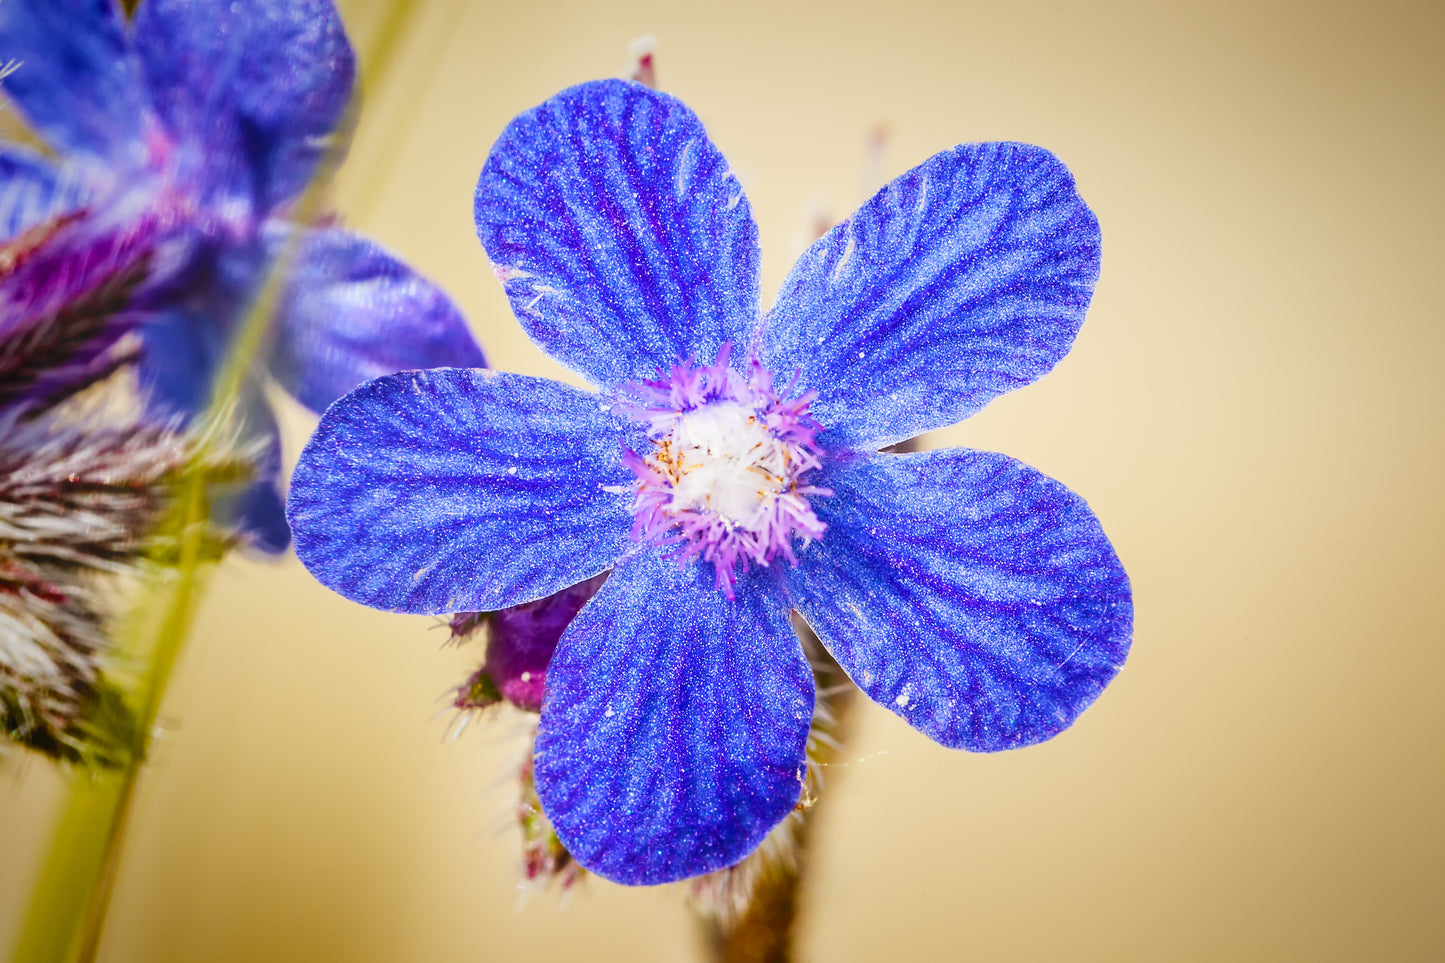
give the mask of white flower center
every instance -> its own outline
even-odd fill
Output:
[[[643,454],[624,448],[623,461],[635,472],[632,536],[636,541],[678,545],[679,558],[700,558],[715,565],[717,586],[731,599],[735,580],[753,564],[765,566],[779,556],[796,565],[795,541],[806,545],[822,536],[827,527],[810,506],[809,498],[832,495],[832,490],[807,483],[807,475],[823,466],[815,436],[822,428],[809,416],[810,393],[784,400],[773,388],[773,375],[753,360],[745,372],[729,368],[726,344],[711,366],[679,365],[665,379],[632,383],[621,389],[629,418],[646,427],[650,450]]]
[[[764,425],[755,410],[733,401],[719,401],[680,414],[670,434],[660,442],[656,457],[658,466],[671,476],[673,488],[670,512],[709,511],[731,527],[755,530],[763,525],[773,502],[791,481],[789,466],[793,456],[790,445],[780,440]]]

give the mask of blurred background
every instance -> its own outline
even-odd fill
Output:
[[[989,757],[938,749],[883,709],[863,707],[843,765],[830,770],[804,902],[802,960],[902,957],[992,960],[1421,960],[1445,957],[1442,646],[1442,241],[1445,74],[1438,55],[1445,11],[1438,3],[816,2],[341,2],[371,88],[333,200],[346,221],[400,252],[452,292],[499,369],[562,375],[518,330],[472,231],[471,191],[491,143],[511,117],[577,81],[626,73],[631,39],[656,34],[659,85],[693,106],[744,182],[761,226],[765,302],[823,217],[842,220],[872,188],[958,141],[1021,140],[1049,147],[1069,164],[1104,229],[1103,277],[1076,348],[1047,378],[926,442],[1007,451],[1066,483],[1092,503],[1132,577],[1138,614],[1134,649],[1124,673],[1070,731],[1040,747]],[[372,613],[314,584],[293,557],[277,565],[235,558],[218,571],[162,714],[167,729],[142,784],[101,960],[132,961],[664,960],[695,957],[701,944],[679,893],[588,881],[569,898],[518,897],[513,775],[526,745],[514,717],[499,717],[448,743],[446,698],[482,653],[445,648],[432,619]],[[46,762],[0,768],[0,938],[13,940],[63,783]],[[292,460],[314,422],[279,393]]]

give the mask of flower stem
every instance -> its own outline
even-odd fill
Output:
[[[705,922],[705,935],[711,959],[717,963],[789,963],[793,958],[801,884],[809,856],[808,847],[812,819],[806,817],[794,831],[796,851],[794,863],[780,867],[759,880],[745,913],[730,925],[714,921]]]
[[[186,640],[204,584],[209,509],[207,496],[209,449],[217,437],[225,437],[241,390],[264,343],[302,232],[294,231],[250,307],[214,381],[210,405],[199,421],[199,441],[175,484],[174,502],[158,530],[176,554],[157,558],[149,568],[148,591],[118,634],[117,668],[142,667],[143,674],[128,687],[128,702],[135,708],[134,726],[122,742],[115,767],[74,772],[67,799],[38,879],[13,959],[17,963],[90,963],[96,958],[117,874],[134,797],[167,686]],[[312,224],[321,208],[322,190],[340,158],[341,144],[322,162],[292,214],[297,224]]]
[[[811,858],[810,842],[820,801],[816,801],[798,817],[792,831],[793,859],[780,861],[769,871],[760,875],[744,912],[734,920],[703,919],[704,935],[711,960],[715,963],[792,963],[801,905],[801,890]],[[811,745],[808,758],[813,766],[827,767],[836,760],[849,730],[850,712],[859,694],[813,633],[805,628],[801,633],[805,649],[814,668],[818,707],[814,726],[826,736]]]
[[[376,90],[380,89],[380,79],[390,73],[391,63],[399,47],[399,42],[411,17],[412,0],[393,0],[389,10],[365,61],[361,66],[361,85],[363,93],[374,96]]]
[[[117,766],[73,773],[68,800],[57,825],[13,959],[18,963],[61,963],[72,960],[87,963],[95,958],[116,874],[137,781],[164,692],[186,636],[200,591],[206,512],[203,478],[198,466],[184,475],[172,511],[178,533],[176,570],[166,582],[156,584],[152,599],[138,610],[137,624],[143,624],[147,612],[161,611],[160,624],[148,652],[127,652],[125,657],[150,668],[133,696],[139,707],[133,729],[121,747]],[[145,638],[145,633],[132,631],[129,639]]]
[[[417,19],[412,16],[413,0],[393,0],[380,30],[361,66],[361,92],[364,97],[377,98],[386,81],[397,84],[403,81],[393,67],[408,32],[416,29]],[[372,214],[378,200],[386,194],[386,186],[393,174],[400,152],[408,142],[405,131],[397,128],[407,120],[402,119],[388,126],[389,136],[379,143],[359,179],[349,211],[356,222],[364,223]],[[421,60],[411,79],[411,89],[425,88],[442,58],[429,56]]]
[[[119,821],[112,816],[120,810],[127,775],[124,771],[107,769],[93,774],[79,774],[73,779],[66,807],[56,827],[53,842],[41,874],[13,958],[16,963],[45,963],[76,958],[75,944],[80,930],[76,924],[87,915],[92,893],[96,891],[105,864],[104,853],[115,845],[113,840]]]

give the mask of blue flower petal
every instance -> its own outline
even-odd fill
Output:
[[[204,409],[210,403],[213,377],[225,346],[215,324],[208,319],[184,308],[155,312],[141,327],[142,351],[137,367],[140,385],[146,396],[147,409],[154,417],[190,416]]]
[[[681,568],[663,549],[649,547],[621,563],[564,634],[549,666],[535,757],[535,788],[562,842],[585,868],[622,884],[655,884],[706,873],[742,860],[792,808],[799,796],[814,695],[812,674],[789,622],[786,603],[771,571],[756,571],[739,580],[735,602],[716,590],[711,565],[694,561]]]
[[[299,401],[318,412],[364,381],[401,370],[440,367],[484,367],[485,360],[461,314],[440,289],[374,243],[346,231],[333,229],[309,233],[288,273],[287,286],[277,320],[278,340],[270,371]],[[283,232],[276,231],[272,248],[283,244]]]
[[[802,551],[788,579],[794,603],[848,674],[868,695],[938,742],[975,751],[993,751],[1037,743],[1065,729],[1099,694],[1125,661],[1133,628],[1130,585],[1111,546],[1085,502],[1056,481],[1004,455],[968,450],[944,450],[911,455],[875,455],[827,465],[817,483],[835,489],[835,496],[813,500],[819,517],[830,526],[822,538]]]
[[[255,460],[256,472],[253,482],[239,489],[215,494],[211,512],[221,527],[237,528],[246,539],[247,546],[269,554],[278,554],[286,550],[290,542],[290,531],[286,521],[283,499],[278,487],[282,458],[280,433],[274,413],[265,397],[263,388],[253,380],[247,380],[237,404],[237,416],[233,421],[238,447],[260,451]]]
[[[0,240],[8,240],[34,226],[75,208],[85,200],[88,194],[81,179],[71,176],[65,168],[56,166],[41,156],[12,145],[0,145]]]
[[[246,537],[248,546],[266,554],[275,555],[285,552],[290,543],[290,531],[286,521],[284,504],[275,480],[252,484],[224,505],[217,505],[214,510],[217,519],[225,524],[228,517]]]
[[[179,308],[157,313],[142,326],[143,351],[137,368],[148,414],[153,420],[189,423],[212,403],[213,380],[226,347],[213,319],[190,309]],[[243,486],[219,485],[211,490],[211,515],[219,527],[240,532],[249,547],[271,555],[286,551],[291,539],[281,492],[278,488],[282,457],[279,429],[261,383],[249,377],[242,386],[232,424],[236,448],[251,457],[256,471],[251,482]]]
[[[0,62],[19,61],[20,67],[4,81],[3,89],[39,134],[60,153],[116,161],[138,161],[145,97],[125,35],[119,4],[111,0],[5,0],[0,3]]]
[[[386,376],[363,385],[329,408],[301,455],[292,479],[288,510],[298,556],[319,581],[348,598],[378,608],[424,614],[494,610],[545,596],[605,570],[626,549],[631,522],[627,487],[635,477],[619,458],[626,426],[593,396],[556,382],[484,370],[444,368]]]
[[[723,341],[748,344],[757,323],[758,233],[742,188],[694,113],[677,99],[631,82],[595,81],[566,90],[512,122],[493,147],[476,187],[475,212],[478,235],[525,331],[544,351],[602,387],[653,376],[659,368],[687,358],[711,363]]]
[[[211,518],[220,529],[240,534],[248,547],[270,554],[282,553],[289,546],[290,536],[278,483],[282,465],[281,439],[274,413],[266,399],[263,386],[249,377],[241,386],[226,436],[232,451],[246,459],[253,471],[244,482],[217,482],[208,488]],[[187,383],[187,387],[196,389],[192,398],[173,393],[149,398],[147,408],[152,419],[161,423],[186,422],[210,403],[210,386],[207,379],[196,377]],[[174,334],[188,330],[178,322],[167,333]]]
[[[800,371],[799,387],[819,392],[811,410],[827,428],[824,444],[879,447],[960,421],[998,395],[1036,380],[1066,354],[1084,317],[1099,270],[1100,238],[1096,218],[1076,193],[1072,175],[1051,153],[1037,147],[1008,143],[964,145],[938,154],[890,184],[811,247],[794,267],[764,323],[761,357],[784,378]]]
[[[184,147],[198,152],[186,161],[211,184],[233,194],[251,191],[260,212],[267,212],[298,194],[309,180],[345,112],[354,80],[354,57],[332,0],[145,0],[135,15],[135,48],[159,112]]]

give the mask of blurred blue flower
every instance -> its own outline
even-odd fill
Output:
[[[190,418],[207,406],[214,372],[267,273],[300,228],[288,220],[288,210],[340,137],[354,82],[353,55],[331,0],[145,0],[129,25],[115,0],[5,0],[0,5],[0,57],[17,63],[3,85],[10,98],[58,157],[54,159],[15,145],[0,146],[0,241],[69,210],[124,210],[159,227],[162,236],[148,282],[130,296],[129,310],[140,314],[141,379],[156,419]],[[262,477],[232,507],[259,546],[279,551],[289,539],[274,478],[280,463],[275,421],[260,389],[266,372],[315,412],[368,378],[403,369],[485,363],[463,320],[443,293],[372,242],[330,226],[294,239],[294,257],[265,356],[258,358],[239,407],[246,433],[263,441]]]
[[[739,861],[796,805],[815,685],[789,613],[799,612],[862,691],[941,744],[984,752],[1023,746],[1055,736],[1095,699],[1125,660],[1132,630],[1131,588],[1112,548],[1084,501],[1063,486],[1005,455],[958,449],[894,455],[881,448],[954,422],[1046,372],[1067,352],[1083,319],[1099,269],[1099,228],[1065,168],[1046,150],[1019,144],[974,144],[943,151],[891,183],[803,254],[769,311],[758,310],[758,235],[745,194],[695,115],[676,99],[633,83],[609,80],[571,88],[513,121],[491,151],[476,192],[477,230],[521,324],[540,347],[598,387],[597,394],[523,375],[455,369],[384,376],[353,391],[325,414],[294,472],[289,510],[300,558],[324,585],[375,608],[421,613],[498,609],[546,596],[610,568],[612,574],[565,631],[548,666],[535,757],[537,791],[564,844],[586,868],[623,883],[656,883],[705,873]]]

